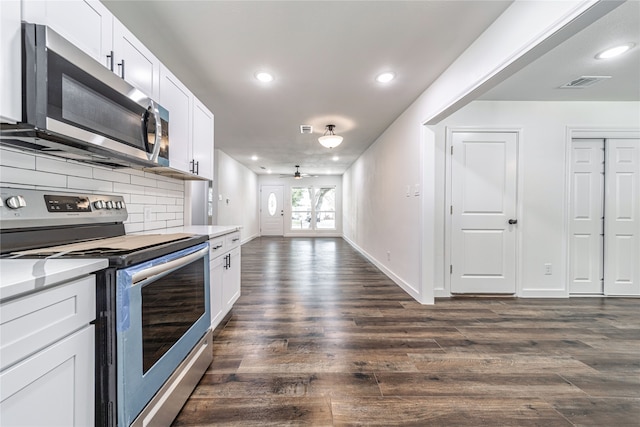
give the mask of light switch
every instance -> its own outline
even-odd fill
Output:
[[[221,201],[223,200],[223,198],[222,194],[219,194],[218,196],[218,200]]]
[[[419,184],[415,184],[414,187],[414,196],[419,196],[420,194],[420,186]]]
[[[407,185],[406,188],[406,197],[410,197],[411,190],[411,186],[409,185]]]

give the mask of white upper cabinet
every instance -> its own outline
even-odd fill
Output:
[[[50,0],[48,1],[22,1],[22,8],[23,20],[27,22],[47,25],[89,55],[105,66],[109,66],[113,40],[113,16],[109,10],[97,0],[87,0],[65,1]]]
[[[0,0],[0,62],[3,66],[0,66],[0,117],[1,121],[17,122],[21,120],[21,41],[21,13],[19,0]]]
[[[210,110],[196,98],[194,98],[193,111],[193,133],[192,156],[192,165],[195,165],[195,173],[200,176],[212,180],[213,178],[213,159],[214,137],[214,117]]]
[[[119,21],[114,18],[113,25],[113,71],[119,75],[132,85],[147,95],[154,99],[158,99],[159,94],[160,70],[160,61]]]
[[[157,99],[159,91],[159,60],[118,20],[99,1],[92,0],[52,1],[22,1],[23,21],[47,25],[73,44],[121,77],[148,96]]]
[[[159,101],[162,106],[169,111],[169,157],[170,167],[176,169],[186,172],[190,172],[191,150],[191,136],[192,124],[191,117],[193,96],[186,86],[181,83],[166,67],[161,66],[160,73],[160,94]]]

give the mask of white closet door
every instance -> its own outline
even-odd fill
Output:
[[[605,260],[604,291],[606,295],[640,295],[640,143],[640,139],[607,139],[606,144],[607,161],[606,166],[605,212]]]
[[[570,217],[570,253],[569,268],[570,276],[569,289],[571,294],[603,294],[603,270],[604,256],[603,252],[604,180],[604,139],[574,139],[572,143],[571,160],[571,184]]]

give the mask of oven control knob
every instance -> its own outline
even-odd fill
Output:
[[[115,208],[118,209],[123,209],[124,205],[122,201],[116,201],[115,204]]]
[[[98,200],[93,203],[93,204],[96,209],[100,210],[105,208],[105,202],[102,200]]]
[[[113,201],[110,200],[106,202],[106,208],[108,209],[112,209],[114,208],[114,204]]]
[[[12,196],[6,199],[6,203],[9,208],[14,209],[18,209],[24,207],[26,207],[26,201],[23,196],[19,195],[17,196]]]

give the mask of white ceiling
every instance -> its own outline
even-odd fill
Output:
[[[512,0],[433,1],[135,1],[103,0],[104,4],[215,113],[215,146],[258,173],[266,173],[261,167],[271,169],[274,174],[293,173],[298,163],[302,172],[313,174],[342,174],[351,164],[510,4]],[[482,99],[569,99],[579,95],[601,99],[639,99],[640,47],[623,61],[617,61],[625,71],[615,71],[590,61],[600,48],[623,36],[640,44],[638,0],[631,0],[602,19],[611,19],[614,23],[597,23],[567,41],[567,48],[558,47],[487,93]],[[616,77],[588,89],[565,90],[560,96],[554,88],[580,75],[606,72]],[[336,133],[344,137],[343,144],[329,151],[317,142],[327,124],[336,124]],[[374,78],[380,71],[394,71],[398,78],[386,85],[375,83]],[[271,84],[260,83],[253,76],[259,70],[270,71],[276,78]],[[298,127],[306,123],[314,127],[314,135],[301,135]],[[621,90],[611,88],[624,80]],[[259,161],[251,161],[251,155],[258,155]]]

